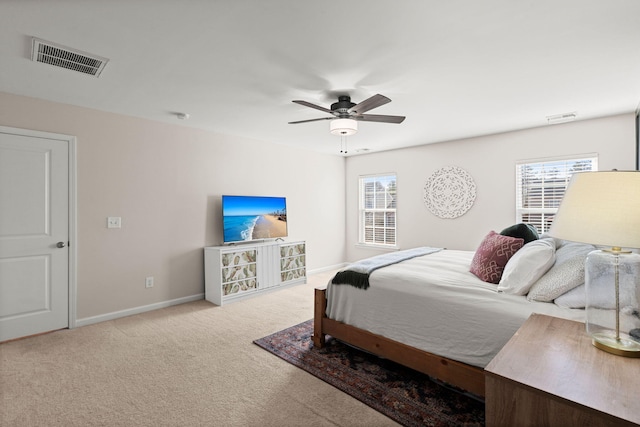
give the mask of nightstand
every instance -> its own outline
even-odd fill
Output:
[[[486,426],[532,427],[536,426],[609,426],[614,427],[640,425],[640,359],[617,356],[600,350],[593,346],[583,323],[537,314],[533,314],[487,366],[485,372]]]

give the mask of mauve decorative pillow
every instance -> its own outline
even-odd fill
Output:
[[[474,255],[469,271],[475,275],[483,281],[490,283],[498,284],[501,278],[505,266],[509,260],[524,244],[524,239],[520,238],[515,238],[498,234],[494,231],[490,231],[481,243]]]

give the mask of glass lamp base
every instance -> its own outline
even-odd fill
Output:
[[[604,351],[621,356],[632,357],[640,357],[640,338],[635,337],[640,325],[640,318],[637,314],[637,310],[640,305],[640,254],[625,251],[618,247],[607,250],[597,250],[589,253],[585,265],[586,313],[586,329],[595,346]]]
[[[602,333],[591,334],[593,345],[602,350],[616,355],[628,357],[640,357],[640,342],[634,340],[621,337],[617,338],[614,336]]]

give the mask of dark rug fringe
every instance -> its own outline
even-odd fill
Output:
[[[367,289],[369,286],[369,273],[362,273],[348,270],[344,270],[337,273],[332,280],[332,284],[347,284],[355,287],[361,289]]]

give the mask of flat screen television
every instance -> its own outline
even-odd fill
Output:
[[[287,237],[287,222],[286,197],[242,196],[222,195],[223,243],[231,243],[280,238]]]

